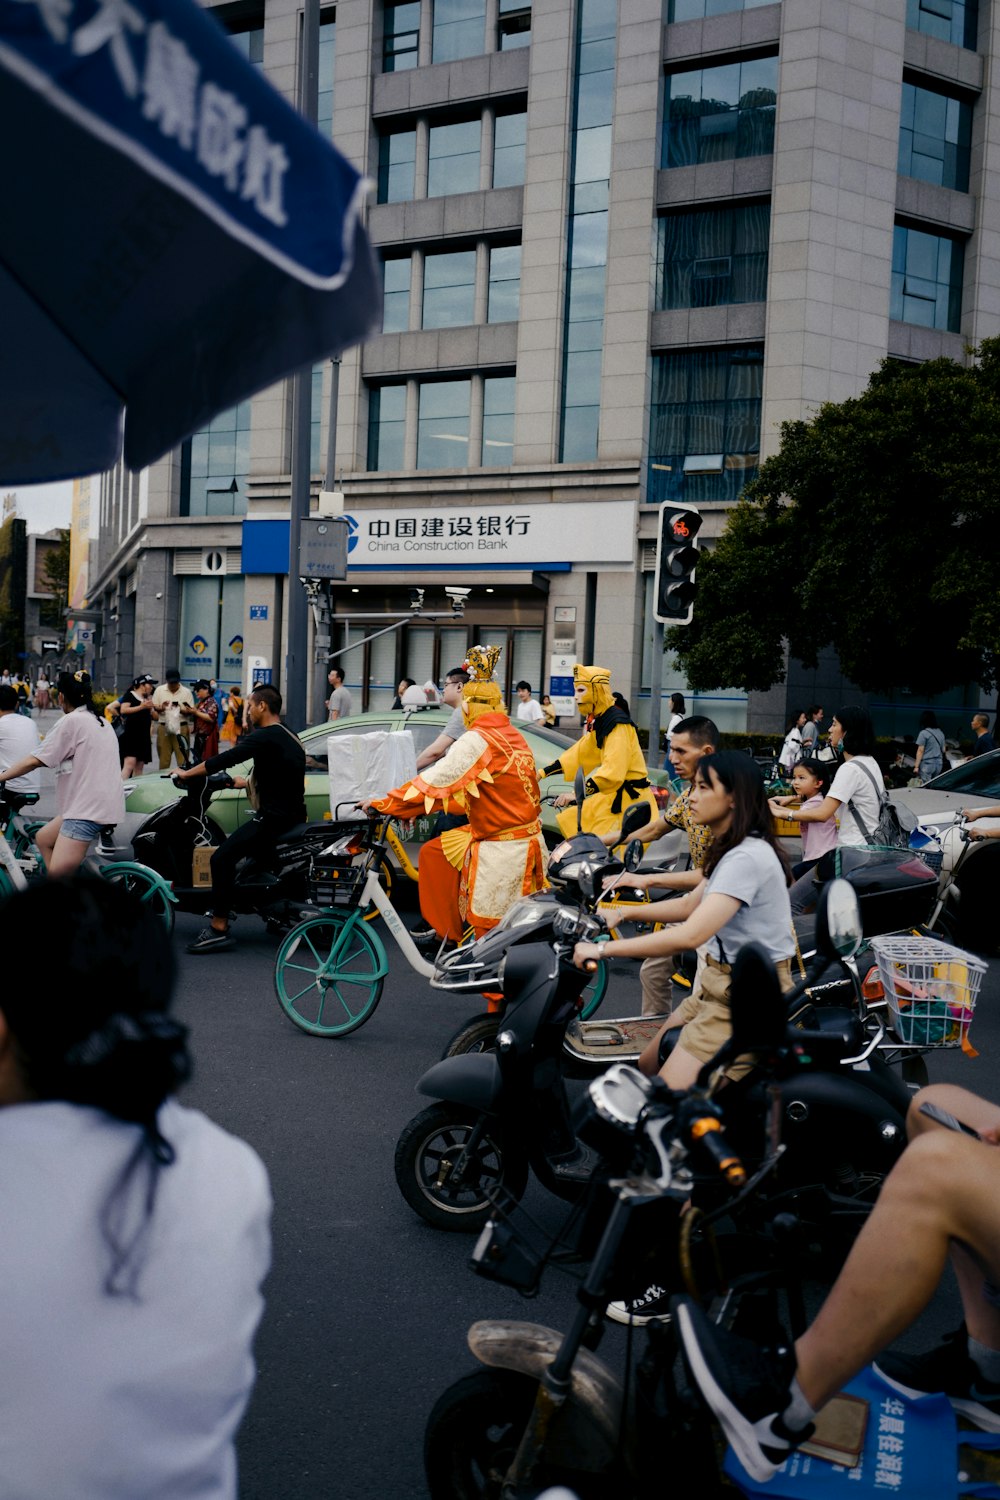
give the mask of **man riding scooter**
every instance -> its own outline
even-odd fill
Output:
[[[253,689],[246,708],[252,731],[236,745],[179,774],[174,778],[184,783],[253,759],[252,778],[234,777],[234,786],[246,788],[257,815],[234,831],[211,856],[213,916],[210,924],[186,950],[191,953],[210,953],[235,946],[228,927],[237,865],[248,856],[264,862],[272,855],[282,834],[306,819],[304,796],[305,752],[299,740],[280,720],[282,697],[274,687],[266,685]]]

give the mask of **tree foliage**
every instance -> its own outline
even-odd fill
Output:
[[[59,544],[46,550],[43,566],[44,581],[53,598],[43,604],[40,614],[42,623],[63,629],[68,593],[70,565],[70,544],[71,534],[69,528],[59,528]]]
[[[731,514],[716,549],[699,560],[697,601],[692,625],[670,631],[667,639],[695,691],[727,682],[762,691],[784,678],[784,641],[793,657],[812,668],[822,647],[835,647],[845,673],[866,692],[907,688],[929,695],[970,679],[989,689],[997,685],[1000,661],[1000,340],[985,340],[968,367],[944,358],[910,367],[885,360],[859,398],[823,405],[813,420],[783,423],[780,450],[765,462]]]

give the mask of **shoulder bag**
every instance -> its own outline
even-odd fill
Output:
[[[899,809],[893,804],[867,768],[858,761],[858,767],[869,780],[879,799],[879,816],[874,831],[870,831],[850,800],[848,807],[869,848],[909,848],[909,834],[916,825],[916,818],[905,809]]]

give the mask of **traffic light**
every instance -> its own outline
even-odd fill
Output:
[[[661,510],[656,563],[653,613],[657,620],[668,625],[682,625],[691,622],[696,588],[694,577],[699,551],[694,540],[702,524],[702,518],[698,510],[690,506],[680,507],[666,503]]]

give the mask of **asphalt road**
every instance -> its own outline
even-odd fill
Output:
[[[257,1349],[259,1381],[239,1438],[242,1500],[426,1500],[421,1458],[423,1423],[438,1393],[476,1365],[464,1344],[466,1328],[478,1317],[522,1318],[564,1329],[572,1306],[573,1284],[551,1271],[538,1299],[528,1304],[515,1293],[477,1278],[466,1267],[472,1239],[429,1229],[403,1203],[393,1177],[393,1150],[402,1125],[426,1103],[414,1091],[415,1080],[438,1056],[450,1032],[478,1010],[474,998],[439,995],[410,971],[394,946],[382,1003],[365,1028],[339,1042],[311,1038],[283,1017],[272,980],[275,942],[254,917],[237,922],[238,947],[231,953],[192,957],[182,950],[203,924],[196,917],[180,916],[175,930],[178,955],[177,1014],[191,1026],[197,1073],[183,1097],[253,1145],[269,1168],[274,1196],[274,1261]],[[980,1058],[945,1051],[931,1058],[932,1078],[960,1083],[1000,1102],[1000,963],[985,981],[973,1034]],[[956,1321],[955,1293],[947,1284],[906,1343],[919,1348]],[[616,965],[605,1013],[634,1014],[639,1009],[636,966]],[[526,1200],[543,1224],[554,1229],[564,1209],[535,1186]],[[610,1327],[601,1354],[615,1362],[624,1350],[624,1331]]]

